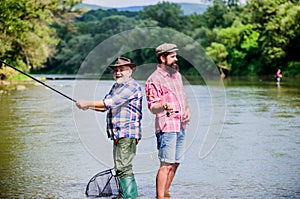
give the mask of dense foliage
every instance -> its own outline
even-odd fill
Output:
[[[155,5],[146,7],[140,12],[119,11],[115,9],[103,10],[91,10],[77,16],[69,9],[79,1],[64,1],[63,7],[60,0],[53,1],[3,0],[0,7],[0,57],[25,69],[39,69],[39,72],[60,73],[76,73],[81,64],[90,51],[100,43],[118,33],[136,28],[149,27],[157,27],[173,29],[190,37],[200,45],[216,64],[229,69],[231,75],[265,75],[274,74],[279,67],[285,75],[300,75],[300,58],[297,54],[300,50],[300,4],[298,0],[248,0],[246,5],[240,5],[238,0],[214,0],[212,5],[202,14],[184,15],[180,5],[163,1]],[[128,53],[135,63],[140,64],[156,62],[152,48]],[[181,58],[184,63],[182,69],[184,73],[192,75],[196,73],[191,65]],[[159,34],[153,34],[153,39],[163,37]],[[199,48],[198,45],[189,45],[189,49]],[[206,65],[207,69],[212,66]],[[204,58],[198,56],[200,60]]]
[[[37,0],[2,0],[0,4],[0,58],[16,65],[26,71],[40,66],[45,62],[46,58],[53,56],[55,51],[55,47],[59,40],[55,35],[55,29],[50,26],[54,21],[54,15],[62,14],[69,11],[70,8],[81,1],[75,0],[66,0],[62,1],[58,0],[51,1]]]

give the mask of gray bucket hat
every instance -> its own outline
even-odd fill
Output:
[[[164,43],[160,45],[156,48],[156,54],[158,57],[165,53],[169,53],[173,52],[178,51],[178,49],[176,45],[174,44],[168,43]]]

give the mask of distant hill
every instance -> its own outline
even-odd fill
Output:
[[[185,15],[189,15],[193,13],[201,14],[206,11],[206,10],[208,6],[204,4],[190,3],[178,3],[181,7],[184,12]],[[101,9],[106,10],[112,8],[100,6],[91,4],[87,4],[83,3],[75,6],[75,8],[85,8],[94,10]],[[119,11],[126,11],[137,12],[143,10],[143,8],[146,6],[131,6],[129,7],[115,8]]]
[[[130,6],[130,7],[116,8],[118,11],[126,11],[137,12],[143,10],[143,8],[146,6]]]
[[[83,8],[85,8],[93,10],[103,9],[105,10],[110,8],[91,4],[81,3],[80,3],[81,4],[77,4],[75,7],[74,5],[74,9]]]
[[[193,13],[200,14],[204,13],[207,9],[208,7],[209,6],[204,4],[190,3],[179,3],[181,7],[184,12],[185,15],[189,15]]]

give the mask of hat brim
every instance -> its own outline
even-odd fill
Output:
[[[125,64],[120,64],[110,65],[109,67],[113,69],[114,68],[116,68],[122,66],[128,66],[132,68],[136,67],[136,65],[132,63],[127,63]]]

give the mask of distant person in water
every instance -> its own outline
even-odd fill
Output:
[[[281,69],[278,69],[275,76],[277,81],[277,84],[279,87],[281,79],[282,78]]]

